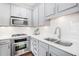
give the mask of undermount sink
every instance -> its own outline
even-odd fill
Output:
[[[50,38],[46,38],[45,40],[53,42],[56,42],[58,40],[56,39]]]
[[[71,46],[73,44],[70,42],[62,41],[58,41],[54,43],[56,43],[64,46]]]
[[[57,39],[51,38],[46,38],[45,40],[56,43],[57,44],[65,46],[72,46],[72,43],[71,42],[63,41]]]

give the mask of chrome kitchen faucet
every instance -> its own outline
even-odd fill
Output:
[[[60,27],[56,27],[54,34],[57,34],[57,29],[59,33],[58,35],[58,38],[61,39],[61,28]]]

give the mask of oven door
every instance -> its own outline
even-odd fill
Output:
[[[22,50],[22,49],[26,49],[27,48],[27,44],[21,44],[23,43],[19,44],[15,44],[15,51]]]
[[[25,41],[23,42],[15,43],[15,55],[20,55],[28,51],[29,51],[29,41]]]

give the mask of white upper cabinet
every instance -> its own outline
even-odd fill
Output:
[[[29,14],[31,13],[30,9],[25,8],[15,5],[11,5],[11,16],[15,16],[20,17],[28,18],[32,15]]]
[[[20,11],[21,9],[15,5],[11,5],[11,16],[20,16]]]
[[[58,3],[56,4],[57,8],[57,15],[60,16],[71,14],[75,13],[79,11],[79,7],[78,3]]]
[[[38,12],[39,16],[39,26],[41,26],[45,25],[45,21],[44,12],[44,3],[42,3],[38,6],[39,10]]]
[[[0,25],[3,26],[9,26],[10,18],[10,4],[4,3],[0,3]]]
[[[30,9],[26,9],[26,13],[25,11],[26,15],[25,13],[26,17],[27,18],[31,18],[32,14],[32,10]]]
[[[59,3],[58,6],[58,12],[62,12],[73,8],[77,6],[77,4],[75,3]]]
[[[55,13],[55,3],[45,3],[45,16],[48,16],[56,14]]]
[[[24,17],[26,17],[26,9],[20,7],[16,5],[11,5],[11,16]],[[24,14],[23,15],[23,13],[24,13]]]
[[[33,22],[34,26],[44,26],[49,25],[49,23],[45,18],[45,14],[44,3],[39,4],[35,9],[34,7],[33,14]]]
[[[39,18],[38,13],[38,7],[37,7],[33,9],[33,26],[38,26],[38,16]]]
[[[32,26],[33,25],[32,22],[33,21],[32,16],[32,10],[30,9],[26,9],[26,18],[28,18],[28,26]]]
[[[79,11],[79,7],[78,3],[45,3],[45,19],[49,20],[53,18],[54,17],[60,17],[61,16],[70,14],[75,13]]]
[[[26,18],[27,18],[26,12],[29,12],[25,10],[28,10],[25,8],[19,7],[19,11],[18,9],[19,13],[19,16]]]

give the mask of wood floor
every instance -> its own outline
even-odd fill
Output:
[[[26,53],[25,53],[19,56],[33,56],[32,52],[31,51]]]

